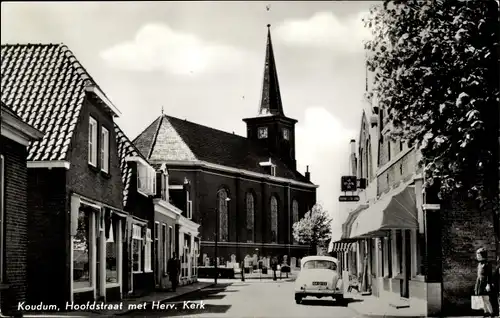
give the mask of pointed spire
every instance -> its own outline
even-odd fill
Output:
[[[284,114],[280,92],[277,73],[272,44],[270,30],[271,25],[267,24],[268,32],[266,49],[265,64],[262,93],[261,102],[259,109],[259,115],[264,115],[268,114],[285,116]]]

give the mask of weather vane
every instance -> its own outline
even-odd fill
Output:
[[[162,105],[161,109],[161,113],[163,116],[164,112],[164,108]]]
[[[270,11],[270,9],[271,5],[269,4],[267,5],[266,6],[266,10],[269,11]]]

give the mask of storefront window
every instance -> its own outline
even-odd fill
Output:
[[[155,268],[155,272],[158,273],[160,268],[160,262],[159,243],[159,239],[160,233],[159,235],[160,224],[157,222],[155,222],[154,233],[154,246]],[[159,283],[158,276],[156,273],[155,278],[155,283],[157,284]]]
[[[397,262],[397,270],[399,271],[398,274],[402,273],[403,271],[403,237],[402,232],[401,230],[397,230],[396,233],[396,242]]]
[[[152,250],[152,246],[151,229],[146,229],[146,233],[145,252],[145,268],[144,268],[146,272],[151,272],[152,270],[152,256],[151,254]]]
[[[90,267],[91,253],[90,254],[91,248],[90,242],[91,242],[90,224],[91,220],[90,214],[83,211],[79,211],[78,224],[78,228],[73,243],[73,283],[74,289],[89,287],[91,287]]]
[[[142,270],[142,256],[141,258],[142,250],[143,240],[141,232],[141,227],[137,226],[138,225],[133,225],[132,246],[133,268],[133,272],[141,272]]]
[[[118,257],[118,242],[116,242],[116,232],[118,229],[115,222],[112,222],[109,231],[109,236],[106,241],[106,283],[110,284],[113,283],[118,283],[117,261]]]
[[[163,268],[165,275],[167,272],[167,265],[168,259],[170,256],[167,239],[167,226],[166,224],[162,224],[162,234],[163,254],[163,259],[162,257],[163,264]]]
[[[425,238],[425,234],[421,233],[417,234],[417,257],[418,263],[417,274],[420,275],[424,276],[426,275],[425,264],[424,259],[425,261],[425,254],[426,252],[425,247],[426,249],[425,243],[426,245]]]

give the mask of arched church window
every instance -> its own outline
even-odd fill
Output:
[[[278,239],[278,202],[276,197],[272,195],[271,200],[271,234],[272,234],[271,238],[271,242],[273,243],[277,243]]]
[[[228,195],[226,190],[225,189],[221,189],[218,193],[218,202],[219,224],[219,240],[222,241],[227,241],[228,239],[228,200],[227,202]]]
[[[254,197],[252,193],[248,192],[246,195],[246,219],[247,237],[247,241],[249,242],[253,242],[254,238],[254,211],[255,207],[254,202]]]

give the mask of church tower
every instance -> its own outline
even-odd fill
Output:
[[[247,118],[242,120],[247,124],[247,138],[257,142],[277,156],[292,169],[296,169],[295,148],[295,126],[297,120],[286,117],[284,113],[281,98],[277,72],[270,32],[270,25],[268,24],[268,30],[265,61],[265,65],[261,100],[257,116],[252,118]]]

